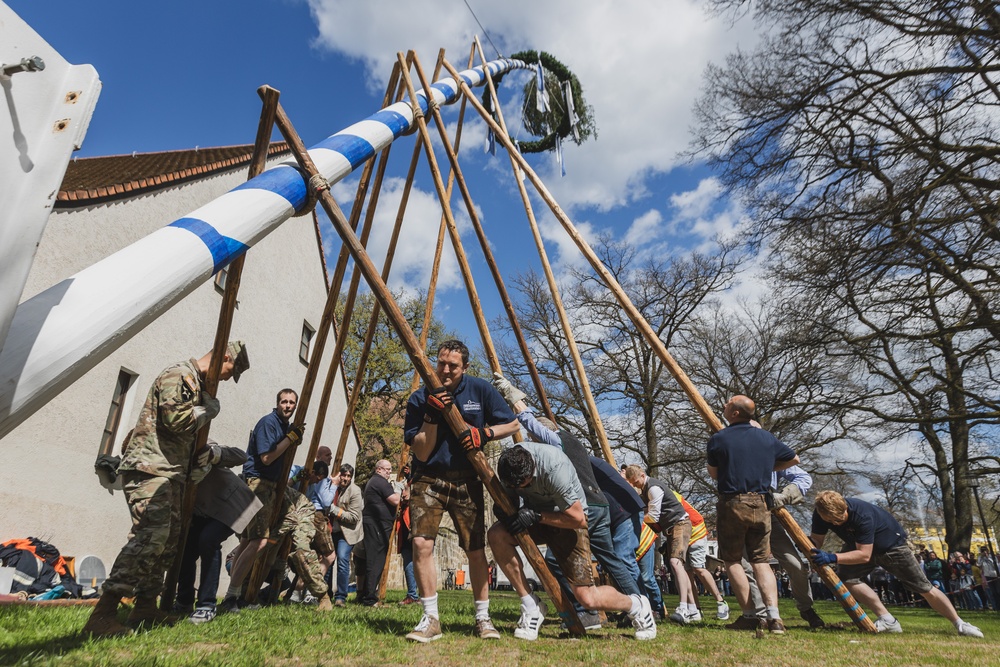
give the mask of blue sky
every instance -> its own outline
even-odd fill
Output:
[[[391,0],[244,0],[240,2],[176,0],[163,4],[120,0],[4,0],[71,63],[91,63],[97,70],[104,85],[80,157],[252,143],[259,113],[258,85],[267,83],[282,91],[282,103],[308,146],[377,111],[396,52],[414,48],[429,71],[440,47],[453,63],[465,63],[473,34],[479,34],[491,58],[495,56],[463,0],[416,0],[404,4]],[[719,196],[719,187],[703,167],[684,164],[677,157],[689,138],[690,111],[705,64],[754,41],[750,27],[707,17],[697,2],[674,0],[657,3],[634,0],[586,5],[558,0],[542,4],[520,0],[491,4],[469,0],[493,42],[506,54],[527,48],[550,51],[578,75],[597,119],[598,140],[566,148],[566,178],[559,178],[552,155],[528,156],[558,200],[587,238],[603,232],[631,240],[646,253],[684,252],[736,227],[740,212]],[[485,127],[476,116],[468,115],[460,160],[502,272],[507,276],[539,264],[505,155],[484,156]],[[440,214],[428,170],[420,166],[391,285],[408,289],[424,289]],[[475,345],[477,335],[453,257],[447,255],[440,286],[437,315]],[[408,138],[395,146],[373,240],[372,257],[380,264],[413,141]],[[453,203],[487,318],[503,313],[457,192]],[[539,200],[534,201],[550,258],[559,270],[582,259]],[[525,74],[508,77],[505,98],[514,99]],[[334,191],[345,204],[357,181],[350,177]],[[516,123],[517,101],[504,108],[510,126]],[[454,124],[456,107],[447,109],[446,120]]]

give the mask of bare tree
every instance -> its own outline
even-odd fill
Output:
[[[772,290],[808,344],[849,370],[851,381],[840,402],[867,423],[880,422],[887,432],[916,434],[930,447],[931,457],[919,463],[934,475],[941,493],[949,546],[966,550],[971,536],[971,497],[966,482],[970,458],[996,456],[996,451],[970,452],[970,443],[1000,420],[993,367],[1000,342],[1000,232],[996,231],[1000,189],[1000,23],[994,4],[970,1],[941,4],[928,2],[771,0],[752,6],[766,34],[758,50],[736,53],[706,73],[706,91],[696,108],[697,128],[693,152],[714,163],[731,192],[744,201],[753,223],[751,240],[771,252]],[[747,11],[746,3],[720,0],[710,3],[721,11]]]

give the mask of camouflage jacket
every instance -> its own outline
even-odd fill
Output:
[[[197,360],[191,359],[166,368],[154,381],[141,411],[131,439],[126,448],[119,468],[119,472],[133,470],[182,481],[187,477],[195,441],[196,429],[193,408],[200,404],[203,380],[197,368]]]

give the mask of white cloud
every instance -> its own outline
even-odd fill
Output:
[[[414,186],[410,191],[387,285],[394,290],[402,289],[410,293],[427,289],[432,267],[434,246],[441,220],[441,207],[436,193],[422,190]],[[381,272],[402,196],[405,178],[386,178],[383,183],[373,223],[373,229],[367,245],[368,254]],[[456,257],[449,238],[446,232],[437,285],[440,290],[464,288]],[[347,215],[356,192],[357,181],[337,183],[333,188],[333,193]],[[453,213],[460,231],[470,225],[467,215],[453,207]],[[328,245],[328,261],[335,262],[340,246],[339,239]]]
[[[651,174],[668,171],[677,164],[677,153],[687,146],[692,104],[698,92],[703,68],[712,59],[720,59],[740,41],[744,47],[754,40],[748,21],[731,28],[728,21],[707,16],[701,4],[690,0],[666,0],[662,3],[628,0],[610,3],[510,0],[504,3],[469,2],[493,41],[506,54],[525,49],[544,49],[557,57],[579,77],[595,115],[600,137],[581,146],[566,145],[567,177],[553,179],[554,165],[544,157],[532,160],[563,207],[592,206],[604,212],[646,195],[646,179]],[[382,90],[398,51],[414,48],[429,76],[439,48],[446,48],[449,61],[464,66],[474,34],[479,34],[489,59],[496,55],[463,3],[452,0],[413,0],[405,5],[389,0],[307,0],[320,31],[316,44],[362,61],[370,68],[373,90]],[[512,126],[518,110],[507,108],[508,123]],[[478,147],[471,141],[462,152]]]
[[[656,238],[657,234],[660,229],[663,218],[662,214],[657,209],[652,209],[635,219],[625,235],[625,241],[631,245],[638,246],[643,245]]]

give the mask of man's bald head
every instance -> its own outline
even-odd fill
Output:
[[[724,407],[723,417],[731,424],[738,423],[746,423],[753,419],[755,415],[755,403],[749,397],[742,395],[736,395],[729,400]]]
[[[328,446],[320,446],[317,450],[316,459],[325,462],[328,466],[332,465],[333,458],[333,454],[331,450]]]

